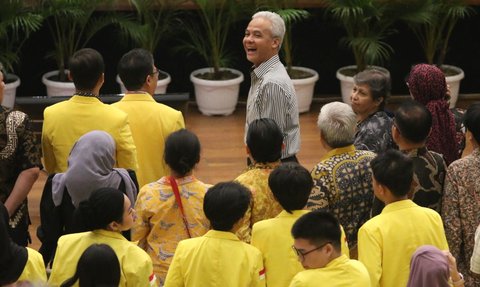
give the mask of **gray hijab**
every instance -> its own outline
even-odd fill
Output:
[[[116,150],[115,142],[111,135],[104,131],[95,130],[84,134],[73,146],[68,159],[68,168],[66,172],[57,174],[52,178],[52,195],[54,204],[58,206],[61,204],[65,187],[66,187],[70,196],[71,196],[73,205],[77,208],[80,202],[88,199],[91,193],[97,189],[107,187],[118,188],[123,178],[125,185],[125,191],[133,206],[135,202],[137,194],[137,190],[127,171],[122,168],[113,168],[115,164]]]

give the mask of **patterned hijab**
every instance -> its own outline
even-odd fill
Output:
[[[418,64],[412,68],[407,81],[410,92],[414,99],[426,106],[432,116],[432,129],[430,135],[428,136],[426,145],[428,149],[443,154],[448,165],[459,157],[456,139],[455,121],[453,113],[449,109],[449,105],[446,97],[447,87],[445,77],[442,71],[434,65],[422,64]]]
[[[8,223],[9,219],[8,212],[4,204],[0,202],[0,286],[10,284],[16,282],[22,273],[24,269],[28,259],[28,253],[26,248],[18,245],[12,241],[9,235],[8,230]]]
[[[90,194],[97,189],[107,187],[118,188],[123,178],[126,193],[133,205],[136,199],[137,191],[135,186],[127,171],[122,168],[113,168],[115,163],[116,149],[115,142],[111,135],[104,131],[97,130],[85,134],[76,142],[71,151],[68,160],[68,170],[64,173],[57,174],[53,177],[52,184],[52,195],[54,203],[57,206],[61,204],[65,187],[66,187],[71,198],[74,206],[78,207],[79,203],[89,198]]]
[[[407,287],[427,287],[431,286],[440,287],[449,287],[449,269],[448,260],[445,254],[436,247],[429,245],[425,245],[418,248],[412,257],[410,265],[410,274]]]

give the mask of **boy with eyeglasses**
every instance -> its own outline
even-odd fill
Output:
[[[370,287],[370,278],[367,270],[363,264],[359,261],[350,259],[345,255],[341,253],[341,229],[338,221],[331,213],[320,211],[314,211],[304,215],[297,220],[293,226],[291,232],[294,239],[294,245],[292,246],[304,268],[308,270],[299,272],[290,283],[290,287],[298,287],[319,286],[320,281],[322,286],[330,286],[328,287],[343,286]]]

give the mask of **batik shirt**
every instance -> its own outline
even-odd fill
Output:
[[[470,155],[453,162],[448,168],[445,182],[444,193],[442,203],[442,216],[445,227],[445,232],[452,255],[456,258],[458,269],[464,276],[466,282],[465,286],[480,286],[480,279],[475,280],[469,274],[469,267],[470,257],[473,253],[475,232],[480,220],[480,151],[477,147]]]
[[[371,176],[371,172],[369,168],[369,163],[375,156],[374,152],[357,150],[351,144],[350,146],[334,149],[327,153],[321,161],[315,166],[311,172],[312,177],[314,181],[314,186],[306,207],[311,210],[327,210],[333,213],[338,219],[341,225],[343,226],[350,246],[355,246],[357,241],[357,232],[361,225],[369,219],[373,198],[373,192]]]
[[[251,237],[251,232],[253,224],[259,221],[272,218],[278,215],[283,210],[279,203],[275,199],[268,185],[268,178],[270,174],[280,163],[279,162],[264,164],[256,163],[248,168],[245,172],[238,176],[235,180],[248,188],[252,193],[252,199],[248,208],[240,224],[240,226],[236,234],[242,241],[250,243]]]
[[[0,107],[0,118],[1,122],[0,127],[0,201],[5,202],[10,194],[14,186],[18,176],[23,171],[35,167],[42,167],[40,157],[40,150],[30,126],[29,118],[25,113],[18,111],[13,111],[4,107]],[[22,219],[28,214],[27,201],[25,200],[11,217],[9,224],[11,228],[15,228],[19,222],[24,222]]]
[[[158,281],[162,286],[177,245],[180,240],[187,239],[188,237],[182,217],[181,213],[177,205],[168,177],[163,177],[157,181],[146,185],[141,190],[136,201],[135,208],[137,215],[132,233],[132,241],[139,241],[138,245],[148,253],[152,259],[154,271]],[[196,237],[201,236],[207,232],[209,228],[209,224],[203,212],[203,202],[204,196],[210,185],[205,184],[192,176],[176,179],[181,198],[183,207],[186,216],[190,233],[192,237]]]
[[[378,111],[361,122],[357,123],[357,131],[355,135],[354,146],[359,150],[368,150],[377,153],[383,152],[391,148],[396,148],[396,145],[394,144],[391,132],[393,121],[384,111]]]

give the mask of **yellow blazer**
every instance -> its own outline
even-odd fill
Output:
[[[138,169],[136,173],[140,188],[146,184],[156,181],[162,177],[170,174],[170,170],[164,161],[163,156],[166,137],[173,132],[185,127],[184,119],[181,112],[170,107],[156,102],[150,94],[127,94],[118,102],[111,105],[127,113],[134,142],[137,148],[138,165]]]
[[[48,173],[59,173],[67,171],[67,160],[70,152],[75,142],[83,135],[88,132],[95,130],[102,130],[108,132],[114,139],[116,143],[116,158],[118,167],[137,170],[137,161],[136,150],[128,122],[128,119],[126,114],[108,105],[104,104],[97,98],[93,97],[74,96],[68,100],[61,102],[46,108],[44,111],[44,119],[42,133],[42,147],[45,167]]]

